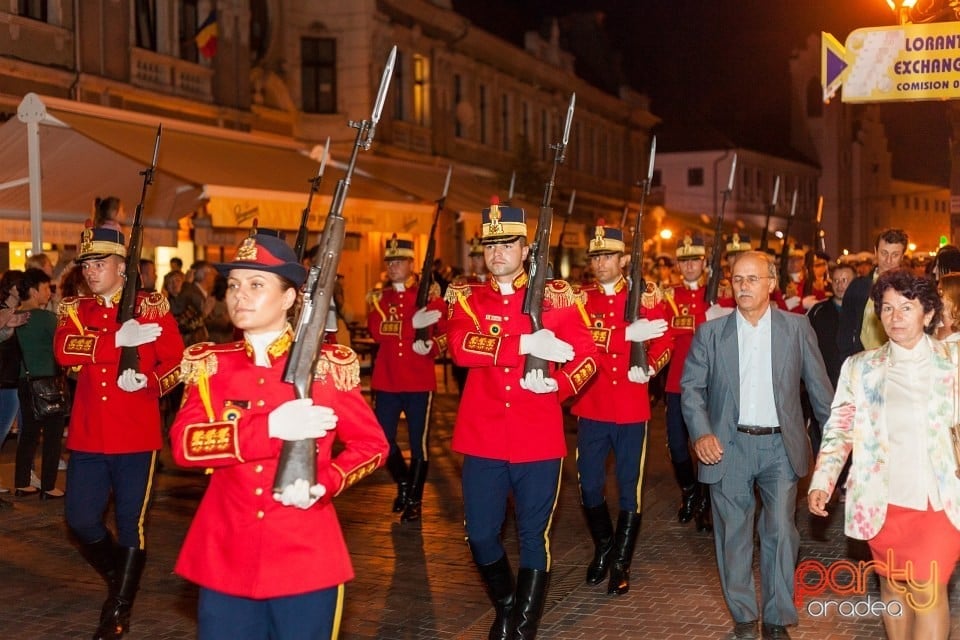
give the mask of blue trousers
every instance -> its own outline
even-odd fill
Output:
[[[401,414],[405,415],[407,420],[410,452],[411,459],[429,460],[428,445],[429,419],[431,415],[433,392],[397,392],[375,391],[375,414],[383,430],[390,447],[390,454],[395,455],[400,451],[397,442],[398,426]]]
[[[665,396],[666,400],[666,420],[667,440],[670,459],[673,464],[679,464],[691,461],[689,449],[689,434],[681,411],[681,394],[668,392]]]
[[[520,550],[520,567],[549,571],[551,562],[549,546],[549,530],[560,487],[562,460],[556,459],[524,463],[514,463],[466,455],[463,462],[462,483],[467,538],[475,560],[480,565],[490,564],[500,559],[506,553],[501,541],[501,532],[506,514],[508,494],[513,493]]]
[[[343,598],[343,585],[297,595],[258,600],[230,595],[204,588],[200,588],[198,604],[198,640],[321,640],[332,639],[338,637]]]
[[[104,523],[104,515],[112,492],[114,499],[118,545],[145,550],[144,522],[152,486],[156,457],[155,451],[121,454],[106,454],[72,451],[67,472],[67,491],[65,499],[65,516],[68,525],[83,544],[93,543],[105,537],[108,531]]]
[[[577,462],[582,504],[588,508],[600,506],[605,501],[606,465],[608,455],[612,451],[614,455],[620,510],[635,513],[640,513],[643,468],[645,463],[646,441],[646,423],[619,424],[592,420],[581,417],[578,422]]]

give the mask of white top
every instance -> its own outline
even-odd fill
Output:
[[[764,427],[779,426],[779,419],[777,415],[772,376],[772,352],[771,311],[768,307],[755,327],[738,312],[736,315],[739,357],[740,397],[740,412],[738,424]]]
[[[255,365],[263,367],[269,367],[270,363],[267,352],[268,347],[282,334],[284,330],[279,330],[256,334],[245,333],[245,338],[252,347],[255,355]]]
[[[889,444],[889,498],[888,503],[925,512],[928,501],[935,510],[943,509],[932,464],[928,454],[927,425],[923,417],[927,415],[932,371],[931,359],[932,355],[929,339],[924,336],[911,350],[890,341],[891,357],[885,383],[885,415]]]

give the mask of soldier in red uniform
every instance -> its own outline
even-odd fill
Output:
[[[587,251],[597,281],[584,287],[586,319],[597,348],[597,373],[574,403],[570,412],[579,417],[577,461],[581,500],[595,547],[594,557],[587,570],[586,583],[593,585],[601,583],[609,570],[608,594],[624,594],[629,590],[630,567],[641,520],[641,492],[646,450],[646,424],[650,417],[650,404],[647,386],[649,379],[666,366],[671,356],[672,337],[667,334],[666,312],[659,287],[655,283],[637,284],[646,287],[641,300],[641,318],[628,325],[624,320],[630,285],[621,272],[627,262],[622,230],[603,226],[602,220],[597,226]],[[607,459],[612,450],[614,455],[619,502],[619,513],[615,533],[604,495]],[[648,342],[645,366],[631,366],[631,349],[633,342]]]
[[[452,449],[464,455],[462,477],[465,523],[469,546],[497,611],[489,638],[534,638],[542,613],[550,569],[549,528],[559,488],[562,458],[566,455],[561,402],[581,390],[596,371],[595,347],[582,316],[582,302],[565,281],[548,282],[544,296],[543,330],[532,332],[530,318],[521,311],[529,278],[522,267],[528,253],[524,210],[494,205],[483,211],[482,243],[491,281],[484,283],[450,285],[446,294],[451,307],[447,341],[455,363],[470,368],[455,425]],[[500,537],[509,495],[513,493],[520,549],[520,567],[516,586]],[[526,353],[556,364],[546,378],[541,371],[523,372]]]
[[[84,557],[108,581],[109,593],[103,605],[95,639],[121,638],[129,629],[131,608],[140,580],[145,558],[144,524],[157,454],[162,445],[158,399],[179,383],[179,360],[184,346],[164,296],[158,293],[137,293],[137,318],[118,324],[117,308],[126,275],[124,238],[120,231],[107,228],[87,229],[82,233],[77,261],[82,265],[84,278],[93,295],[62,299],[53,348],[59,363],[79,370],[66,447],[72,451],[68,468],[65,513],[68,526],[79,540]],[[122,347],[138,347],[139,369],[118,370]],[[103,521],[111,493],[114,499],[117,543]]]
[[[674,353],[667,374],[665,391],[666,405],[666,420],[668,448],[676,479],[681,491],[681,502],[677,515],[679,523],[686,523],[696,518],[696,526],[699,531],[711,531],[709,495],[707,489],[698,483],[689,449],[689,437],[682,414],[680,401],[681,393],[680,381],[684,362],[697,327],[707,320],[730,312],[717,306],[710,309],[705,302],[705,248],[703,239],[687,233],[676,252],[682,283],[664,292],[670,312],[669,323],[674,339]]]
[[[411,240],[398,239],[395,234],[386,244],[385,255],[388,282],[383,288],[370,293],[367,319],[369,334],[379,345],[371,381],[376,416],[390,445],[386,467],[399,488],[393,504],[393,512],[402,512],[401,521],[420,520],[424,485],[428,468],[429,452],[428,439],[433,395],[436,390],[435,359],[445,346],[446,309],[437,284],[433,282],[427,306],[416,309],[419,280],[413,273],[414,244]],[[397,443],[398,426],[401,413],[406,416],[411,458],[409,468]],[[429,329],[431,338],[423,341],[416,338],[417,329]],[[420,277],[431,277],[428,272]]]
[[[214,472],[181,551],[174,571],[201,586],[198,607],[199,639],[335,638],[345,582],[355,575],[331,499],[383,464],[388,447],[377,421],[360,393],[358,358],[348,347],[323,343],[316,365],[311,398],[295,399],[294,387],[281,380],[294,336],[286,318],[306,275],[292,250],[278,237],[254,233],[243,242],[234,261],[216,267],[228,277],[227,304],[232,323],[245,334],[239,343],[193,345],[183,354],[184,402],[171,429],[172,453],[180,466],[212,468]],[[317,482],[312,486],[302,480],[274,495],[272,488],[283,441],[317,438]],[[334,456],[334,441],[341,445]]]

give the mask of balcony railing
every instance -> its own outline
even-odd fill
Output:
[[[213,100],[212,86],[213,70],[198,64],[173,57],[156,53],[145,49],[133,48],[131,52],[131,84],[138,86],[211,104]]]

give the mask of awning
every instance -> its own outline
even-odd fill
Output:
[[[43,220],[76,224],[76,234],[91,213],[94,197],[114,195],[123,200],[130,217],[140,197],[143,177],[138,174],[151,162],[158,123],[164,127],[154,185],[150,186],[144,211],[145,226],[168,230],[171,239],[163,244],[175,244],[178,219],[206,205],[212,227],[250,227],[255,217],[261,226],[296,230],[306,201],[309,181],[317,172],[319,164],[302,145],[286,138],[239,132],[99,106],[28,94],[21,103],[17,118],[0,126],[0,218],[29,220],[30,205],[27,121],[31,119],[39,124],[41,216]],[[368,227],[428,232],[430,206],[415,195],[367,176],[362,168],[367,156],[360,156],[344,208],[348,231],[365,231]],[[331,161],[312,207],[311,229],[320,230],[336,184],[344,172],[344,166]]]

